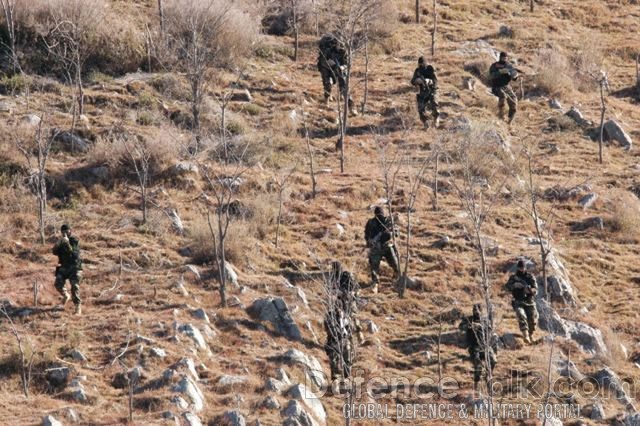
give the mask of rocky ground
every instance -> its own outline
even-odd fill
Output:
[[[249,61],[229,108],[238,144],[249,142],[252,160],[233,196],[251,214],[235,219],[230,229],[229,306],[221,309],[216,270],[198,254],[209,244],[205,210],[215,211],[202,167],[210,166],[232,173],[205,154],[193,158],[180,149],[187,133],[174,123],[187,104],[160,82],[166,75],[139,73],[98,83],[87,88],[87,109],[81,124],[87,152],[68,152],[69,141],[61,140],[47,167],[55,181],[48,213],[47,244],[37,244],[35,202],[31,194],[2,177],[0,256],[0,300],[34,361],[29,399],[22,394],[19,350],[8,319],[1,319],[0,410],[3,424],[123,424],[133,415],[133,424],[303,424],[342,424],[344,397],[325,392],[329,367],[324,350],[322,273],[332,259],[340,259],[364,283],[369,282],[362,232],[372,206],[386,197],[379,158],[411,158],[411,164],[428,164],[414,209],[410,275],[417,282],[402,299],[393,291],[388,267],[378,295],[361,289],[360,314],[368,342],[358,350],[357,373],[369,386],[357,402],[389,404],[391,419],[355,420],[355,424],[484,424],[482,419],[394,419],[396,404],[473,404],[472,378],[457,323],[481,297],[479,261],[469,215],[454,189],[463,182],[454,147],[468,136],[483,142],[476,165],[510,164],[509,173],[485,173],[487,184],[478,186],[495,200],[482,230],[501,346],[495,377],[501,384],[498,401],[542,404],[548,379],[593,385],[588,389],[556,390],[549,402],[581,405],[580,419],[553,419],[554,424],[639,424],[640,341],[637,333],[640,273],[639,159],[636,146],[640,125],[632,51],[640,45],[637,6],[629,2],[545,2],[531,15],[523,2],[466,2],[440,2],[440,25],[435,62],[439,77],[443,127],[423,130],[416,117],[413,89],[407,84],[419,55],[427,52],[429,15],[423,25],[401,23],[393,36],[373,48],[368,113],[352,119],[346,146],[345,172],[341,174],[335,148],[335,110],[321,104],[321,83],[315,67],[315,37],[304,35],[299,63],[289,60],[290,38],[264,36],[259,54]],[[540,259],[533,221],[527,214],[525,147],[532,155],[546,238],[552,250],[548,263],[551,304],[539,295],[540,330],[532,347],[523,344],[504,284],[518,256],[527,256],[531,271],[540,274]],[[605,116],[610,140],[605,144],[603,165],[597,162],[598,145],[589,136],[599,121],[600,97],[596,87],[573,85],[550,95],[543,91],[538,51],[561,47],[565,53],[602,54],[610,85]],[[70,120],[65,108],[66,87],[59,92],[42,90],[2,99],[3,165],[24,165],[12,137],[35,129],[39,112],[48,110],[48,124],[62,126]],[[53,281],[55,229],[65,220],[73,224],[85,257],[84,315],[79,318],[59,309]],[[518,117],[510,128],[495,117],[495,99],[476,75],[474,88],[465,85],[477,64],[488,64],[495,50],[508,49],[526,72]],[[105,137],[117,128],[155,140],[162,160],[154,171],[149,224],[141,225],[135,183],[114,158],[119,149]],[[394,195],[400,226],[405,229],[410,167],[405,167]],[[279,181],[294,169],[285,191],[278,247],[274,246]],[[312,199],[304,131],[309,130],[319,192]],[[214,96],[238,78],[229,73],[210,86],[208,113],[216,119]],[[439,165],[437,211],[432,206],[435,149],[453,154]],[[354,97],[362,101],[363,63],[357,58]],[[454,389],[440,396],[434,387],[440,371]],[[397,383],[424,383],[418,392],[404,392]],[[535,419],[506,421],[501,424],[541,424]],[[35,304],[33,284],[41,287]]]

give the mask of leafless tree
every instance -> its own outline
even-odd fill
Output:
[[[216,64],[221,47],[219,43],[219,38],[230,8],[231,3],[224,0],[171,0],[165,5],[166,29],[167,42],[175,52],[175,66],[177,70],[185,73],[190,86],[190,99],[194,130],[199,133],[201,124],[201,109],[207,83],[209,69]]]
[[[26,338],[26,346],[25,344],[23,336],[19,333],[11,317],[8,313],[4,305],[0,305],[0,312],[4,317],[8,323],[9,332],[13,335],[16,340],[18,347],[20,359],[20,370],[22,387],[25,398],[29,399],[29,389],[32,377],[32,372],[35,353],[35,347],[28,335]]]
[[[44,114],[40,117],[40,122],[34,136],[27,141],[17,139],[15,143],[17,147],[22,153],[31,172],[29,179],[29,183],[33,190],[38,201],[38,216],[40,240],[41,244],[45,244],[45,225],[47,209],[47,190],[46,167],[52,145],[57,135],[57,131],[51,131],[50,135],[45,135],[43,131],[43,125],[45,118]]]
[[[287,0],[288,4],[291,14],[290,22],[293,30],[294,40],[294,61],[297,62],[299,55],[299,45],[300,25],[302,20],[308,11],[308,2],[305,0]]]
[[[607,73],[601,70],[601,74],[598,79],[598,83],[600,92],[601,110],[601,117],[599,132],[599,155],[598,157],[600,165],[603,163],[603,150],[604,128],[604,119],[606,111],[605,90],[609,91],[608,90],[609,86]]]
[[[420,23],[420,0],[415,0],[415,19],[416,23]]]
[[[534,12],[534,0],[530,0],[529,5],[531,14],[532,13]]]
[[[436,49],[436,45],[437,25],[438,21],[437,8],[437,0],[433,0],[433,24],[431,34],[432,35],[431,40],[431,52],[432,58],[435,57]]]
[[[76,104],[74,102],[72,128],[75,128],[77,117],[84,113],[84,99],[83,76],[85,63],[95,46],[93,38],[102,23],[106,6],[104,0],[50,0],[47,11],[49,20],[48,32],[43,38],[48,51],[58,62],[66,76],[69,84],[74,84]]]
[[[365,61],[364,66],[365,66],[364,73],[364,82],[363,99],[361,107],[361,113],[365,115],[367,106],[369,87],[369,27],[368,23],[365,23],[364,38],[364,57]]]
[[[208,190],[213,196],[216,205],[215,214],[215,223],[213,223],[210,209],[207,206],[207,221],[213,244],[213,250],[218,271],[220,284],[219,291],[221,302],[221,306],[225,307],[227,304],[226,292],[227,276],[227,265],[225,249],[231,218],[229,206],[235,192],[242,181],[242,176],[247,170],[242,162],[248,146],[246,144],[235,164],[223,168],[221,167],[215,169],[206,165],[202,165],[201,169],[204,177],[208,185]]]
[[[3,12],[7,31],[9,53],[11,66],[15,72],[21,69],[18,58],[16,47],[16,31],[17,5],[19,4],[19,0],[0,0],[0,4]]]
[[[640,54],[636,55],[636,88],[638,99],[640,99]]]
[[[311,181],[312,188],[311,197],[313,199],[315,199],[317,192],[317,184],[314,167],[314,160],[313,147],[311,146],[309,133],[306,122],[306,118],[304,118],[304,110],[303,113],[303,123],[305,134],[305,139],[307,150],[309,162],[309,170]]]
[[[35,281],[34,281],[32,285],[33,293],[33,304],[36,309],[38,307],[39,299],[39,294],[41,286],[41,285],[37,280]]]
[[[134,137],[129,140],[127,137],[121,137],[120,142],[124,148],[127,155],[125,162],[133,167],[136,177],[141,198],[142,224],[147,224],[148,201],[149,203],[148,191],[150,182],[151,160],[152,155],[151,150],[146,139]]]
[[[161,39],[164,39],[165,28],[165,24],[164,7],[163,0],[158,0],[158,12],[160,31],[160,35]]]
[[[274,181],[277,189],[278,195],[278,209],[276,230],[275,241],[274,243],[276,248],[278,248],[279,238],[279,234],[281,222],[284,197],[285,191],[287,187],[287,184],[297,167],[297,163],[288,170],[284,170],[283,174],[279,174],[274,177]]]

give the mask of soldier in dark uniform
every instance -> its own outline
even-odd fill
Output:
[[[324,35],[319,42],[319,51],[317,65],[321,75],[324,92],[324,100],[325,104],[329,104],[331,97],[332,85],[338,84],[340,92],[344,98],[346,95],[346,75],[347,53],[345,49],[335,37],[331,35]],[[348,103],[348,107],[352,115],[357,115],[353,100],[349,95]]]
[[[535,302],[535,298],[538,288],[535,277],[530,273],[526,271],[525,263],[521,258],[517,264],[517,272],[510,277],[506,285],[506,289],[511,292],[513,297],[512,303],[525,343],[532,343],[534,334],[539,317]]]
[[[497,337],[489,328],[489,320],[481,318],[481,304],[474,304],[472,316],[463,319],[459,327],[461,331],[465,332],[465,339],[469,354],[469,358],[473,365],[474,391],[478,391],[478,385],[483,377],[484,379],[487,374],[487,362],[489,362],[492,372],[497,363]]]
[[[425,109],[430,108],[433,118],[435,127],[437,127],[439,122],[439,115],[437,97],[437,79],[433,65],[426,65],[423,57],[418,58],[418,66],[415,70],[410,84],[419,88],[419,92],[416,96],[419,115],[423,125],[427,128],[429,127]]]
[[[392,233],[396,231],[393,229],[392,222],[390,217],[385,217],[382,207],[378,206],[374,210],[375,216],[366,223],[365,230],[365,239],[369,253],[369,263],[373,288],[373,292],[377,293],[378,288],[380,263],[383,257],[394,271],[394,277],[396,278],[400,276],[399,266],[397,253],[393,244]]]
[[[492,64],[489,71],[491,88],[493,94],[499,98],[498,106],[500,119],[504,119],[504,105],[506,100],[509,108],[508,117],[508,123],[511,123],[516,113],[517,107],[517,96],[510,86],[510,82],[518,79],[518,71],[508,61],[508,54],[502,51],[499,56],[499,61]]]
[[[53,254],[58,257],[58,265],[55,272],[55,288],[62,296],[62,302],[63,308],[70,299],[74,302],[76,315],[81,315],[80,283],[82,278],[82,262],[80,254],[79,242],[77,238],[71,235],[71,229],[68,224],[63,224],[61,228],[62,237],[53,249]],[[69,280],[71,287],[71,298],[65,287],[65,280]]]
[[[331,278],[333,283],[335,283],[335,288],[338,293],[338,300],[343,310],[350,319],[351,329],[356,333],[360,344],[364,344],[364,339],[360,322],[357,316],[358,312],[358,308],[357,303],[359,287],[358,283],[355,277],[351,272],[344,270],[340,262],[332,261],[332,273]]]

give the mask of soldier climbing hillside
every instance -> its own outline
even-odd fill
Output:
[[[517,264],[517,272],[510,277],[506,285],[506,289],[511,292],[513,297],[512,306],[515,312],[524,341],[529,344],[533,342],[533,335],[536,329],[539,315],[538,314],[535,302],[535,298],[538,288],[535,277],[526,270],[525,263],[521,258]]]
[[[439,115],[437,97],[437,79],[433,65],[426,65],[424,58],[420,57],[418,60],[418,66],[415,70],[411,80],[411,84],[420,90],[416,96],[419,117],[425,128],[429,128],[428,120],[426,114],[426,109],[429,108],[433,117],[433,121],[434,127],[438,127],[439,121]]]
[[[499,61],[492,64],[489,70],[491,88],[493,94],[498,97],[499,118],[504,119],[504,109],[505,99],[508,106],[508,123],[512,122],[516,113],[517,107],[517,96],[510,86],[510,82],[518,79],[518,72],[508,60],[508,56],[506,52],[501,52],[499,56]]]
[[[382,207],[376,206],[374,210],[375,216],[367,221],[365,228],[365,239],[367,247],[369,250],[369,262],[372,284],[372,289],[375,294],[378,290],[379,274],[379,269],[381,261],[383,257],[394,271],[394,278],[399,277],[400,273],[397,252],[393,243],[392,234],[395,230],[393,228],[391,217],[385,217]]]
[[[319,42],[319,51],[317,65],[321,75],[324,94],[324,102],[328,105],[331,100],[332,85],[338,84],[339,92],[344,98],[347,94],[346,79],[347,52],[337,39],[331,35],[324,35]],[[357,115],[357,111],[350,95],[348,101],[348,106],[349,110],[352,115]]]
[[[52,253],[58,257],[58,264],[55,271],[55,288],[62,296],[62,303],[63,309],[71,298],[75,306],[75,315],[81,315],[80,283],[82,278],[82,264],[78,239],[71,234],[71,229],[68,224],[63,224],[61,228],[62,237],[54,247]],[[65,280],[69,280],[71,287],[71,297],[65,288]]]

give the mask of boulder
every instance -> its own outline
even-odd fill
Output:
[[[248,89],[245,89],[241,91],[237,91],[232,94],[230,99],[231,101],[248,103],[253,101],[253,98],[251,94]]]
[[[191,324],[187,324],[178,326],[178,331],[185,334],[193,340],[196,345],[198,349],[208,349],[208,346],[204,338],[201,333],[196,327]]]
[[[304,408],[301,402],[294,399],[289,401],[288,405],[282,410],[280,414],[284,419],[283,426],[317,426],[318,424],[312,417]]]
[[[195,412],[200,412],[204,407],[205,400],[203,394],[196,383],[190,378],[185,375],[183,375],[180,380],[172,389],[173,392],[179,393],[183,395],[187,401],[189,401],[192,407]]]
[[[85,362],[87,361],[87,357],[80,351],[76,349],[74,349],[69,352],[69,356],[74,360],[76,361]]]
[[[232,264],[226,261],[225,262],[224,266],[225,278],[228,283],[232,284],[235,288],[239,287],[238,281],[238,277]]]
[[[443,248],[449,245],[450,243],[450,238],[447,236],[443,236],[442,238],[432,244],[431,247],[436,248]]]
[[[279,403],[278,400],[271,396],[267,396],[262,402],[261,405],[262,407],[273,410],[281,408]]]
[[[185,230],[183,223],[176,210],[174,209],[168,209],[167,214],[172,224],[172,228],[176,234],[181,235],[183,235]]]
[[[515,350],[520,348],[521,346],[518,341],[516,337],[513,333],[505,333],[500,339],[504,348],[511,350]]]
[[[623,426],[640,426],[640,414],[636,413],[637,414],[631,414],[625,417],[623,422]]]
[[[52,416],[50,415],[46,415],[42,420],[42,426],[62,426],[62,423],[56,419]]]
[[[590,419],[598,421],[599,420],[604,420],[606,417],[605,411],[603,406],[601,402],[599,401],[598,401],[591,405],[591,410],[589,416]]]
[[[569,306],[576,306],[577,302],[577,293],[569,278],[567,271],[560,259],[556,250],[552,248],[547,257],[547,287],[551,301],[562,303]],[[542,277],[538,277],[539,289],[544,297],[544,286]]]
[[[572,106],[570,110],[564,115],[566,115],[575,121],[579,126],[584,127],[589,127],[593,125],[593,122],[584,118],[583,114],[576,107]]]
[[[246,421],[243,415],[237,410],[231,410],[233,411],[228,411],[224,413],[216,424],[222,426],[246,426]]]
[[[184,266],[184,274],[186,274],[188,278],[189,277],[193,278],[194,280],[199,281],[201,278],[201,274],[197,266],[189,264]]]
[[[15,104],[9,103],[11,102],[0,101],[0,112],[5,113],[11,114],[13,110],[14,107],[15,109]]]
[[[560,359],[555,362],[558,374],[563,377],[567,377],[571,379],[575,382],[579,382],[585,379],[585,376],[581,373],[577,367],[571,360],[567,359]]]
[[[285,336],[290,339],[296,341],[302,340],[302,336],[300,330],[293,319],[286,303],[282,298],[267,297],[255,300],[251,306],[246,310],[251,316],[261,321],[268,321],[272,323],[278,333]]]
[[[549,106],[553,109],[562,111],[563,109],[563,108],[560,102],[556,99],[550,99],[549,102]]]
[[[268,378],[265,383],[265,389],[269,391],[275,392],[279,394],[283,392],[290,384],[276,379],[274,378]]]
[[[326,423],[327,419],[327,414],[324,409],[324,407],[317,396],[308,388],[302,384],[297,384],[292,387],[287,394],[291,398],[301,401],[310,411],[313,416],[322,424]]]
[[[594,355],[597,354],[607,354],[608,352],[602,333],[600,330],[588,325],[587,324],[573,321],[565,321],[568,325],[568,336],[579,345],[584,352]]]
[[[84,153],[88,151],[91,144],[89,141],[69,131],[63,131],[58,133],[54,137],[54,143],[52,144],[52,148],[62,151],[75,153],[76,152]]]
[[[75,378],[70,385],[70,395],[73,400],[77,402],[84,403],[88,401],[88,397],[85,390],[83,385]]]
[[[184,410],[188,409],[189,405],[189,404],[185,399],[180,396],[176,395],[175,395],[170,398],[170,402],[176,405],[179,409]]]
[[[604,123],[604,133],[606,140],[612,140],[618,142],[623,148],[627,149],[631,149],[632,145],[632,140],[630,137],[622,128],[617,122],[613,120],[609,120]]]
[[[572,231],[577,232],[583,232],[588,230],[592,228],[596,228],[598,230],[604,230],[604,222],[603,218],[599,216],[588,218],[580,222],[574,222],[572,225]]]
[[[53,365],[51,368],[47,369],[45,376],[48,383],[51,387],[60,389],[65,387],[69,382],[72,371],[69,367],[65,367],[56,365]]]
[[[608,367],[606,367],[594,373],[593,378],[600,386],[602,390],[611,392],[613,397],[615,397],[623,406],[624,404],[626,410],[632,412],[637,412],[632,400],[626,392],[622,383],[615,372]],[[606,397],[610,395],[605,395]]]
[[[172,166],[171,174],[174,176],[181,176],[189,174],[199,174],[199,167],[195,163],[187,162],[179,162]]]
[[[192,379],[196,381],[200,380],[200,377],[195,367],[194,361],[190,358],[183,358],[171,366],[171,368],[165,371],[165,375],[169,375],[169,379],[172,375],[169,371],[174,373],[178,371],[188,373]]]
[[[184,420],[184,426],[203,426],[201,421],[199,417],[196,415],[190,412],[184,412],[182,416]]]
[[[206,323],[210,323],[209,317],[208,316],[204,309],[200,308],[197,309],[193,310],[192,309],[191,314],[196,318],[205,321]]]
[[[242,385],[248,381],[248,376],[241,376],[223,375],[218,378],[217,384],[218,388],[227,389],[236,385]]]
[[[314,356],[305,354],[297,349],[289,349],[282,357],[283,360],[288,363],[294,365],[298,365],[302,367],[313,383],[316,386],[320,389],[325,389],[327,385],[327,381],[320,363]]]
[[[591,207],[595,202],[598,198],[598,194],[592,192],[588,194],[587,194],[581,198],[577,203],[583,207],[583,209],[587,209]]]
[[[21,118],[21,123],[22,123],[28,126],[34,127],[39,125],[41,121],[41,119],[38,115],[32,114],[27,114]]]

